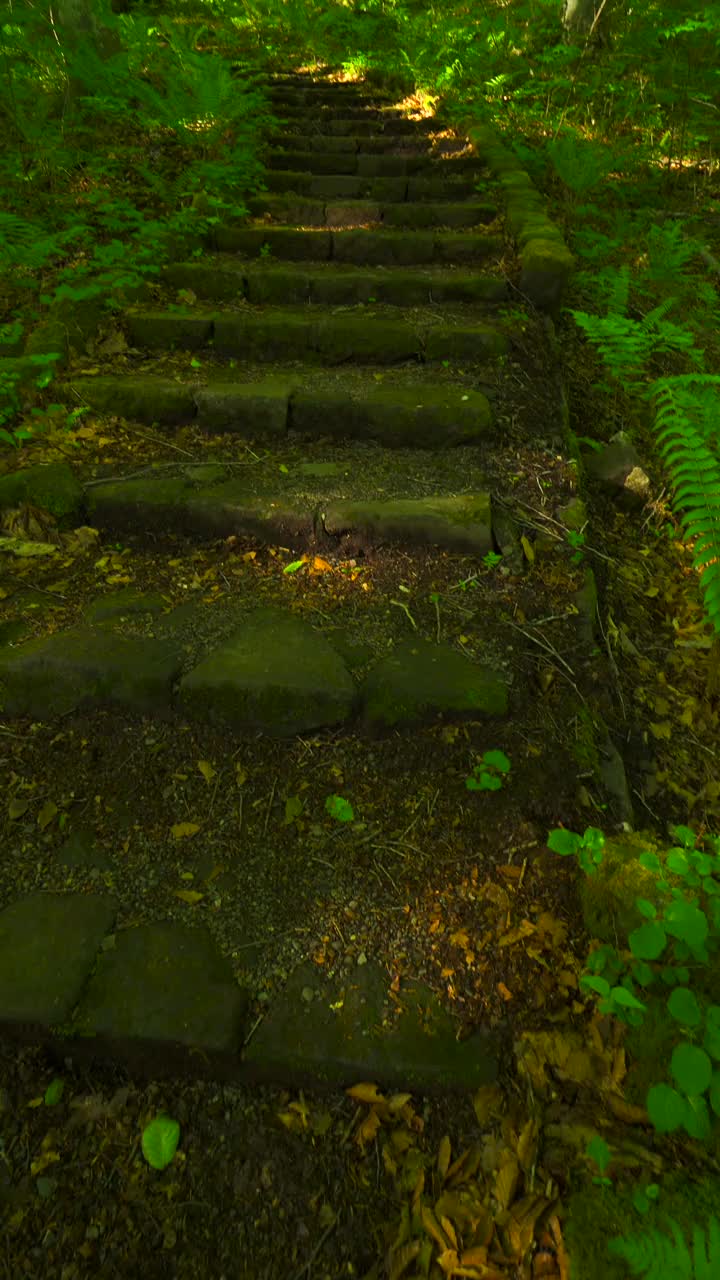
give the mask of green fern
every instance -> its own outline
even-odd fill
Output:
[[[652,1230],[634,1237],[614,1239],[608,1245],[609,1251],[625,1259],[634,1276],[643,1276],[645,1280],[716,1280],[720,1273],[720,1223],[715,1217],[711,1217],[708,1229],[707,1250],[704,1231],[694,1225],[692,1232],[692,1257],[688,1249],[678,1224],[669,1218],[668,1223],[674,1238],[672,1242],[658,1231]]]
[[[574,318],[597,348],[610,371],[627,390],[635,390],[640,384],[637,376],[642,365],[654,354],[666,353],[672,350],[684,351],[693,363],[702,362],[702,353],[694,349],[694,336],[692,332],[665,319],[665,315],[675,303],[675,298],[666,298],[639,322],[611,308],[616,299],[624,308],[627,303],[627,288],[623,275],[619,272],[619,279],[611,297],[609,314],[603,316],[591,315],[582,311],[570,311]]]
[[[712,447],[712,437],[717,432],[719,375],[688,374],[658,380],[651,389],[656,403],[655,427],[658,431],[658,441],[675,490],[675,503],[686,513],[681,517],[686,538],[696,538],[693,565],[700,575],[700,583],[707,614],[716,632],[720,635],[720,463],[717,448]]]

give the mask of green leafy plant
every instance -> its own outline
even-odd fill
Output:
[[[586,540],[583,532],[572,530],[566,531],[566,539],[571,548],[573,549],[574,553],[571,557],[571,563],[574,565],[578,564],[584,559],[584,552],[583,548]]]
[[[349,822],[354,821],[354,812],[350,803],[340,796],[334,795],[327,797],[325,804],[326,812],[332,817],[341,822]]]
[[[717,1218],[711,1217],[708,1227],[707,1240],[701,1228],[694,1226],[692,1232],[692,1255],[688,1249],[679,1226],[671,1217],[666,1221],[672,1233],[672,1241],[655,1229],[633,1237],[611,1240],[608,1245],[609,1251],[627,1262],[634,1276],[642,1276],[646,1280],[714,1280],[720,1273],[720,1223]]]
[[[503,776],[508,774],[511,768],[510,759],[500,750],[492,750],[484,753],[480,762],[474,765],[472,773],[464,782],[468,790],[499,790],[503,784]]]
[[[706,849],[696,849],[696,834],[689,828],[677,825],[672,831],[679,843],[667,852],[664,865],[650,850],[639,854],[638,863],[657,876],[659,890],[671,898],[660,914],[655,904],[639,896],[634,903],[644,922],[631,932],[628,939],[631,958],[628,962],[608,944],[592,952],[579,985],[600,997],[598,1009],[634,1026],[641,1026],[647,1006],[635,993],[635,988],[650,989],[657,981],[672,989],[666,1001],[666,1009],[684,1037],[674,1048],[669,1066],[675,1087],[663,1082],[651,1086],[645,1099],[650,1120],[658,1132],[671,1132],[683,1127],[692,1138],[706,1138],[711,1131],[708,1105],[720,1117],[720,1070],[712,1065],[720,1060],[720,1005],[702,1005],[690,987],[690,960],[695,965],[707,965],[720,937],[720,838],[705,836]],[[595,875],[603,856],[604,836],[597,828],[587,828],[583,836],[559,828],[548,833],[548,848],[562,855],[576,855],[586,874]],[[707,901],[707,912],[701,908],[697,894],[688,899],[680,888],[670,885],[666,870],[682,879],[687,890],[701,890]]]

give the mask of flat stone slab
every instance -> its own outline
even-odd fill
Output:
[[[179,657],[169,645],[161,641],[130,638],[108,632],[80,627],[0,650],[0,706],[7,714],[30,715],[39,719],[68,713],[88,704],[111,703],[136,712],[161,712],[171,707],[172,687],[180,669]]]
[[[81,1064],[120,1063],[137,1076],[204,1078],[236,1083],[282,1083],[292,1087],[336,1088],[371,1079],[384,1087],[409,1087],[427,1093],[468,1090],[496,1080],[503,1046],[503,1032],[479,1028],[466,1041],[457,1041],[455,1023],[429,988],[410,979],[390,1001],[387,975],[377,964],[358,965],[347,980],[331,979],[310,962],[299,965],[251,1037],[249,992],[235,981],[230,962],[220,954],[207,929],[160,922],[114,930],[119,903],[112,895],[38,893],[27,895],[0,911],[0,1035],[22,1043],[41,1043],[61,1061],[68,1055]]]
[[[387,999],[387,976],[377,964],[358,965],[346,981],[332,980],[310,961],[297,967],[244,1051],[243,1062],[247,1067],[256,1066],[262,1080],[323,1083],[330,1087],[348,1086],[359,1080],[381,1080],[386,1087],[412,1088],[430,1093],[469,1090],[497,1080],[502,1036],[480,1029],[463,1041],[457,1041],[455,1025],[428,986],[411,980],[403,982],[396,1003]]]
[[[48,511],[60,520],[73,516],[81,509],[83,501],[83,489],[70,466],[65,463],[49,463],[19,469],[0,477],[0,508],[13,507],[26,503]]]
[[[396,499],[372,502],[337,501],[328,503],[323,516],[323,525],[327,533],[338,536],[348,532],[359,533],[372,542],[382,541],[401,542],[417,545],[437,545],[446,549],[484,555],[493,549],[491,501],[490,493],[482,493],[415,499]]]
[[[37,893],[19,899],[0,911],[0,1024],[15,1023],[23,1029],[46,1029],[52,1024],[66,1022],[80,998],[83,987],[104,937],[112,928],[117,915],[118,901],[110,895],[89,895],[82,893],[55,894]]]
[[[109,592],[97,597],[87,605],[84,611],[85,620],[91,624],[107,621],[117,618],[147,614],[160,614],[166,609],[166,600],[160,592],[143,592],[129,586],[114,592]]]
[[[398,645],[370,671],[362,687],[362,719],[365,727],[389,729],[398,724],[405,726],[422,723],[429,718],[447,714],[466,714],[505,715],[508,708],[508,687],[503,677],[490,668],[473,662],[446,643],[436,644],[419,637]]]
[[[485,394],[467,387],[424,381],[422,385],[356,383],[331,391],[314,385],[311,377],[299,374],[295,377],[275,376],[244,382],[228,379],[201,387],[181,386],[160,378],[77,378],[71,383],[73,392],[97,410],[121,415],[136,421],[166,425],[195,421],[200,428],[213,432],[241,433],[255,439],[284,439],[290,430],[314,438],[331,436],[378,441],[388,447],[433,448],[465,444],[484,437],[493,429],[495,417]],[[103,485],[89,491],[92,497]]]
[[[240,1052],[249,1002],[248,994],[236,984],[230,962],[219,955],[208,928],[190,928],[165,921],[122,929],[112,936],[112,943],[102,950],[73,1017],[73,1030],[82,1035],[100,1035],[116,1043],[140,1041],[202,1047],[206,1051]]]
[[[224,724],[235,729],[258,729],[271,736],[284,737],[343,722],[351,716],[357,699],[357,689],[342,659],[321,634],[303,620],[270,609],[257,611],[231,640],[213,652],[180,682],[179,705],[194,718]]]

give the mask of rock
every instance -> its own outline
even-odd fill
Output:
[[[357,697],[354,683],[341,657],[322,635],[306,622],[273,609],[261,609],[250,615],[244,627],[226,643],[212,652],[180,681],[179,703],[192,717],[226,725],[238,731],[261,731],[279,738],[343,722],[351,716]]]
[[[616,497],[623,506],[634,508],[643,506],[650,494],[650,483],[649,478],[643,469],[637,451],[624,433],[620,433],[599,452],[593,452],[589,455],[583,454],[583,460],[588,474],[600,482],[606,490]]]
[[[19,506],[24,503],[49,511],[60,520],[78,514],[83,505],[83,489],[72,470],[66,463],[53,463],[28,467],[0,477],[0,509]]]

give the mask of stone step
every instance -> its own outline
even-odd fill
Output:
[[[122,321],[135,350],[98,341],[70,364],[62,390],[105,420],[99,444],[118,443],[112,459],[31,466],[0,478],[0,509],[11,527],[29,511],[32,540],[44,509],[57,519],[50,543],[33,542],[33,589],[11,572],[0,579],[0,708],[25,754],[14,775],[30,807],[12,812],[13,837],[0,864],[0,1036],[43,1041],[58,1061],[124,1063],[133,1073],[319,1088],[371,1080],[388,1089],[469,1090],[496,1079],[507,1045],[504,1002],[460,967],[468,945],[416,927],[417,905],[427,888],[435,895],[470,857],[496,869],[510,848],[527,848],[526,818],[545,802],[566,822],[575,775],[558,725],[574,724],[577,690],[594,644],[592,581],[568,565],[542,565],[543,545],[512,503],[538,474],[554,476],[545,500],[559,529],[563,514],[552,498],[575,492],[575,474],[560,455],[558,398],[543,383],[547,350],[533,314],[497,315],[497,304],[510,296],[504,237],[486,229],[505,208],[504,172],[493,186],[481,161],[435,117],[416,117],[370,86],[335,84],[329,69],[267,78],[273,124],[263,191],[244,202],[252,217],[279,218],[279,225],[221,225],[211,231],[205,259],[173,264]],[[326,833],[321,812],[329,790],[346,790],[340,773],[361,781],[352,800],[381,795],[388,813]],[[512,758],[513,786],[477,809],[465,775],[491,746]],[[572,677],[548,709],[536,680],[536,636]],[[404,804],[427,787],[436,789],[417,848],[406,859]],[[74,833],[57,849],[33,805],[53,796]],[[87,849],[73,825],[79,806],[99,820]],[[449,972],[466,1009],[463,1039],[454,998],[439,998]],[[336,917],[350,926],[334,959],[327,941]],[[381,870],[396,895],[372,899],[367,886]],[[191,773],[205,785],[211,760],[218,768],[215,788],[193,792]],[[172,288],[212,302],[201,308],[185,295],[173,312]],[[181,432],[159,441],[134,423]],[[505,921],[501,886],[493,881],[492,906]],[[409,956],[428,985],[402,971]],[[56,750],[63,777],[47,778]]]
[[[396,647],[391,656],[379,659],[360,683],[320,629],[279,607],[263,606],[249,612],[230,609],[225,619],[227,634],[222,643],[202,641],[203,659],[188,655],[181,635],[187,629],[188,612],[183,604],[153,621],[154,637],[123,634],[112,618],[100,625],[83,624],[17,645],[0,647],[0,667],[5,715],[39,718],[65,716],[89,707],[114,707],[133,713],[167,717],[171,714],[247,736],[258,732],[278,740],[337,726],[368,737],[429,722],[444,708],[453,717],[502,717],[508,713],[509,687],[502,673],[462,655],[451,647],[416,638]],[[486,495],[467,495],[463,510],[489,522]],[[455,499],[453,514],[464,505]]]
[[[348,153],[324,153],[313,151],[274,151],[266,154],[264,162],[270,171],[288,171],[291,161],[292,169],[315,175],[351,175],[369,178],[388,177],[424,176],[431,180],[455,181],[459,178],[482,177],[486,172],[486,165],[478,156],[470,155],[444,156]]]
[[[291,263],[280,265],[254,259],[244,262],[235,255],[218,253],[206,261],[178,262],[163,267],[162,280],[176,289],[191,290],[199,298],[221,301],[238,301],[243,298],[253,304],[312,304],[332,306],[378,303],[402,307],[414,307],[445,303],[461,303],[484,306],[509,300],[510,291],[508,279],[482,275],[459,268],[430,268],[420,271],[399,270],[387,271],[356,268],[332,262],[300,266]],[[334,216],[328,205],[327,216]]]
[[[330,314],[319,308],[289,306],[281,308],[268,307],[258,312],[248,310],[167,312],[138,307],[126,310],[123,323],[131,345],[149,351],[171,348],[196,351],[211,346],[220,355],[262,362],[293,359],[334,366],[348,361],[389,365],[410,361],[434,362],[449,359],[479,363],[494,360],[510,351],[510,338],[497,323],[442,323],[431,313],[408,321],[400,308],[398,319],[366,307],[360,315]]]
[[[444,126],[436,119],[412,119],[400,114],[392,115],[384,114],[381,119],[367,114],[355,114],[343,112],[324,115],[315,114],[307,115],[298,113],[293,116],[276,114],[282,132],[296,132],[301,135],[312,132],[325,133],[331,136],[349,136],[366,137],[385,134],[409,136],[421,138],[438,132]]]
[[[342,199],[367,199],[385,202],[398,202],[415,200],[452,201],[477,197],[479,186],[478,177],[461,174],[454,176],[443,173],[431,176],[389,177],[372,177],[357,175],[320,175],[298,170],[265,170],[262,181],[269,192],[282,194],[291,193],[323,200]]]
[[[340,976],[331,977],[311,961],[297,966],[261,1021],[254,1014],[248,989],[237,982],[230,960],[219,951],[207,926],[191,927],[168,921],[122,926],[118,923],[119,901],[109,893],[27,893],[0,911],[0,1035],[21,1044],[41,1042],[61,1070],[68,1056],[89,1070],[96,1063],[120,1064],[135,1077],[203,1079],[235,1085],[280,1083],[297,1088],[339,1088],[370,1078],[386,1089],[413,1088],[424,1094],[472,1091],[497,1079],[504,1041],[502,1032],[479,1028],[468,1038],[458,1041],[457,1024],[425,982],[404,979],[400,1010],[388,996],[386,974],[375,962],[354,965],[350,983]]]
[[[415,136],[408,134],[395,135],[390,133],[374,136],[334,136],[318,132],[298,134],[277,132],[268,134],[266,140],[268,146],[294,152],[306,150],[317,152],[383,154],[396,149],[405,154],[411,151],[424,155],[453,156],[467,150],[468,142],[461,137],[438,137],[434,135]]]
[[[255,256],[267,245],[272,256],[278,259],[296,261],[330,261],[361,266],[382,266],[389,267],[441,265],[460,266],[467,263],[500,261],[504,250],[504,241],[501,236],[483,230],[471,234],[419,230],[405,231],[357,229],[310,230],[274,225],[237,226],[222,224],[214,228],[212,239],[217,250]]]
[[[378,224],[385,228],[405,227],[416,230],[431,227],[457,230],[489,224],[498,217],[498,206],[488,200],[468,200],[452,202],[387,202],[367,200],[311,200],[299,196],[266,194],[248,197],[245,203],[251,215],[262,219],[305,227],[349,228],[361,225]]]
[[[371,122],[374,128],[381,127],[388,127],[395,122],[416,126],[421,130],[441,128],[439,116],[410,115],[401,108],[391,105],[376,106],[366,100],[360,100],[356,103],[347,102],[315,103],[309,105],[301,100],[294,101],[272,98],[269,106],[274,116],[297,124],[301,129],[308,123],[317,123],[339,118],[345,121]]]
[[[89,405],[96,413],[119,414],[129,420],[166,427],[190,423],[211,434],[232,433],[256,442],[282,443],[290,432],[297,439],[338,438],[379,443],[388,448],[439,449],[496,437],[495,415],[489,400],[498,398],[498,390],[488,384],[483,391],[473,388],[470,378],[436,383],[417,374],[413,381],[402,373],[379,384],[368,370],[344,370],[341,385],[323,370],[274,370],[271,376],[260,366],[245,366],[241,376],[224,368],[205,371],[204,381],[182,383],[158,376],[76,376],[58,388],[79,403]]]

